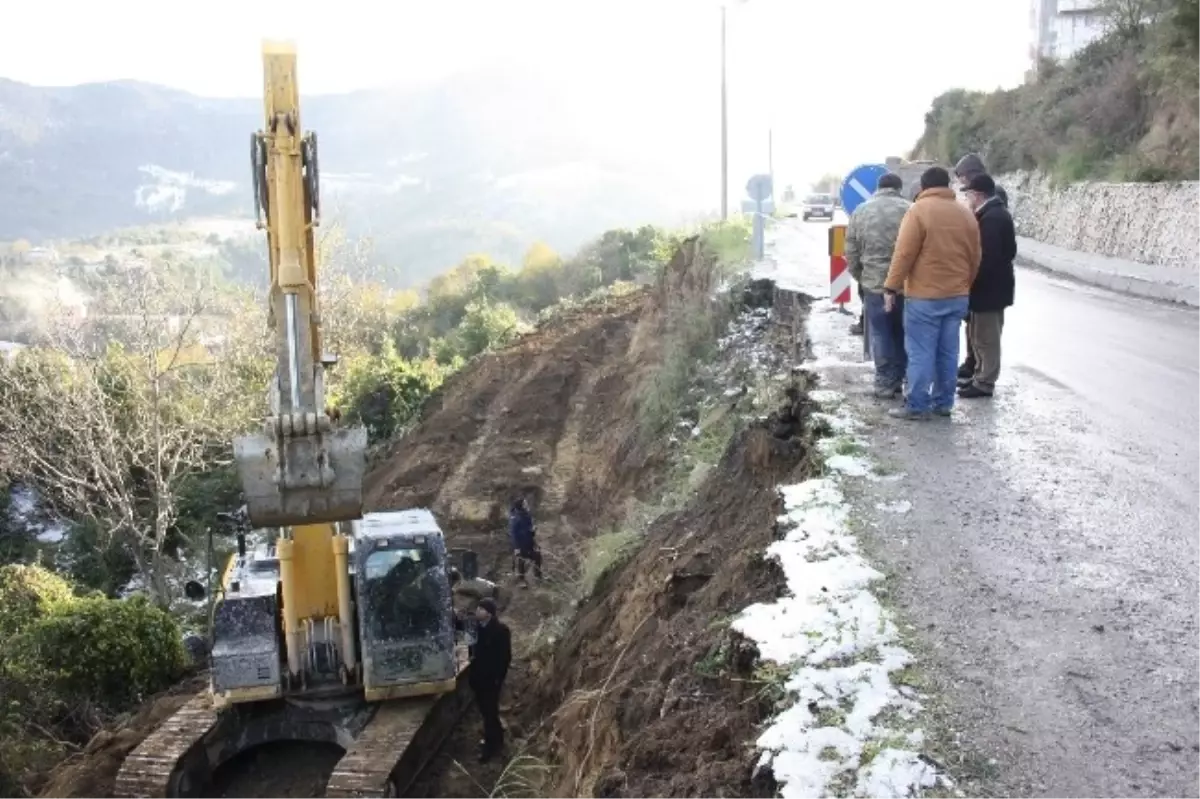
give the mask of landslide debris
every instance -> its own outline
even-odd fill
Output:
[[[449,381],[418,427],[394,445],[368,480],[370,508],[431,505],[454,542],[479,552],[485,575],[510,589],[505,618],[515,634],[516,658],[502,705],[509,735],[508,761],[477,765],[478,717],[471,712],[410,794],[416,796],[538,795],[774,795],[770,773],[753,774],[755,732],[782,699],[783,674],[760,662],[754,647],[728,628],[735,613],[753,602],[776,597],[784,585],[777,565],[761,556],[775,535],[779,482],[794,479],[808,469],[802,421],[809,412],[802,375],[793,375],[794,330],[772,314],[773,286],[761,281],[731,292],[712,253],[693,240],[686,242],[654,288],[610,302],[606,313],[575,313],[476,363]],[[521,493],[533,503],[549,579],[525,591],[513,587],[504,513],[511,496]],[[647,416],[647,407],[676,409],[668,425]],[[674,380],[680,357],[695,360],[688,380]]]

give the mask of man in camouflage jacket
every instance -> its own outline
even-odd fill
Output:
[[[901,195],[902,181],[896,174],[888,173],[879,178],[878,188],[872,198],[858,207],[850,217],[845,239],[845,255],[849,272],[860,285],[871,338],[870,343],[875,365],[875,393],[878,398],[892,398],[901,392],[907,365],[903,321],[903,298],[899,296],[892,311],[885,311],[883,285],[889,269],[901,221],[912,204]]]

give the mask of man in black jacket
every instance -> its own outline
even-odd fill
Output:
[[[963,398],[991,397],[1000,372],[1001,336],[1005,309],[1013,304],[1015,288],[1014,260],[1017,252],[1014,224],[1010,213],[998,197],[993,179],[988,174],[976,174],[965,188],[979,225],[981,245],[981,265],[970,292],[967,338],[975,361],[973,375],[961,384],[958,394]]]
[[[978,154],[970,153],[961,158],[954,167],[954,176],[960,186],[964,191],[973,178],[987,173],[986,165]],[[965,385],[970,382],[977,368],[977,358],[968,337],[967,348],[967,357],[958,369],[958,376],[960,385]],[[1006,209],[1010,206],[1007,194],[1001,186],[995,185],[995,195]]]
[[[468,679],[483,721],[484,739],[479,761],[484,762],[502,750],[504,733],[499,714],[500,695],[511,661],[511,635],[509,630],[497,617],[498,612],[495,601],[488,597],[479,601],[476,610],[478,627]]]

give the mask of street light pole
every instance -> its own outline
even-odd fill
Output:
[[[721,7],[721,216],[722,220],[728,220],[728,154],[727,107],[726,64],[726,5],[722,2]]]
[[[769,127],[768,130],[768,173],[771,180],[771,201],[774,203],[775,194],[774,189],[773,150],[773,128]]]

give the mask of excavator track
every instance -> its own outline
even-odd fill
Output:
[[[211,796],[211,778],[220,766],[242,752],[273,740],[305,740],[338,744],[347,750],[330,776],[324,795],[331,797],[397,797],[415,781],[457,723],[470,700],[464,669],[458,674],[456,690],[439,696],[402,699],[368,704],[357,698],[341,702],[295,704],[286,701],[216,712],[207,691],[192,698],[126,757],[113,788],[116,797],[170,797]]]
[[[195,696],[153,732],[127,757],[118,774],[114,788],[114,796],[135,798],[180,795],[176,777],[177,767],[184,757],[217,723],[217,714],[212,705],[210,694],[206,691]]]
[[[471,697],[460,677],[460,689],[435,699],[421,699],[390,702],[381,707],[371,722],[339,762],[330,779],[325,792],[326,797],[387,797],[398,796],[408,789],[424,770],[461,717]]]

